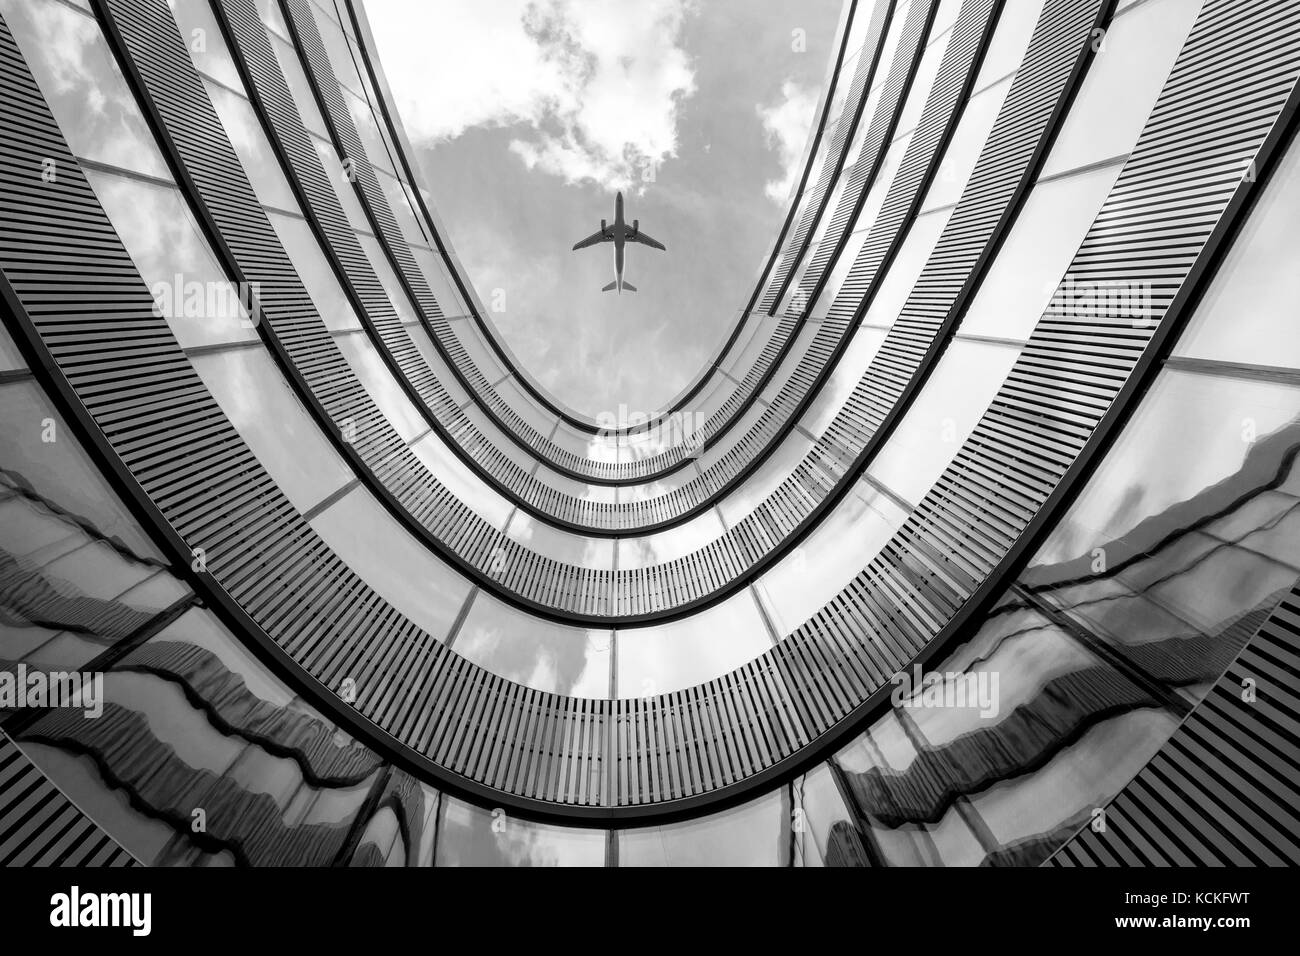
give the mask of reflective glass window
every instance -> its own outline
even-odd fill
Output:
[[[955,203],[959,200],[981,153],[1013,81],[1013,77],[1006,77],[973,95],[964,106],[956,129],[935,172],[934,178],[926,194],[922,207],[925,211]]]
[[[284,381],[278,369],[264,349],[240,348],[190,357],[195,369],[220,407],[286,496],[301,511],[307,511],[353,478],[352,473],[318,429]]]
[[[436,866],[603,866],[605,855],[605,832],[599,830],[548,826],[508,816],[504,810],[488,811],[444,795],[443,810],[436,847]]]
[[[266,210],[266,214],[301,280],[326,327],[334,331],[359,329],[361,325],[311,229],[304,219]]]
[[[136,523],[74,437],[69,426],[40,388],[28,380],[1,384],[0,447],[5,470],[36,490],[50,505],[89,521],[105,537],[116,538],[137,555],[161,562],[161,555]]]
[[[454,650],[493,673],[541,691],[577,697],[606,698],[610,696],[610,667],[613,631],[574,627],[540,619],[505,603],[480,590],[455,637]]]
[[[786,866],[789,850],[789,807],[786,792],[783,788],[732,809],[676,824],[619,831],[619,866]]]
[[[95,19],[54,0],[0,0],[0,10],[73,154],[84,158],[170,180],[171,174],[138,105]]]
[[[996,80],[1019,68],[1021,64],[1044,4],[1044,0],[1005,0],[994,35],[987,50],[973,89],[978,92]]]
[[[762,575],[755,587],[779,636],[787,636],[825,606],[868,564],[901,527],[906,514],[896,503],[869,484],[859,481],[821,522],[789,553]]]
[[[205,78],[204,85],[230,142],[234,149],[260,203],[300,214],[299,206],[277,157],[249,101]]]
[[[1296,326],[1296,304],[1300,302],[1300,274],[1295,255],[1295,224],[1300,221],[1300,148],[1291,146],[1227,254],[1217,274],[1176,347],[1175,354],[1221,361],[1300,368],[1300,338]]]
[[[921,215],[915,219],[897,255],[889,266],[863,321],[872,325],[892,326],[909,298],[953,211],[952,207]]]
[[[997,256],[993,260],[959,327],[961,332],[1018,339],[1027,338],[1045,310],[1123,166],[1117,163],[1037,184],[1028,197]]]
[[[696,551],[726,532],[714,509],[707,509],[684,523],[648,535],[618,539],[618,569],[623,570],[647,567],[663,563]]]
[[[334,341],[357,377],[364,385],[368,394],[403,440],[409,442],[425,432],[430,426],[399,384],[368,337],[362,334],[335,337]]]
[[[466,315],[468,312],[443,263],[440,255],[429,249],[416,245],[412,245],[411,252],[445,316]]]
[[[514,508],[511,502],[492,489],[469,468],[441,439],[436,432],[430,431],[411,445],[411,449],[433,476],[455,496],[456,500],[470,508],[496,530],[502,530]]]
[[[620,630],[617,635],[616,667],[617,673],[617,695],[622,698],[649,696],[667,693],[711,680],[735,669],[771,648],[772,643],[751,591],[748,587],[710,608],[671,622],[645,627]]]
[[[436,639],[445,639],[470,590],[470,582],[438,559],[423,542],[417,540],[364,488],[357,486],[312,519],[311,525],[325,541],[374,591]]]
[[[279,64],[292,93],[298,115],[307,130],[323,138],[328,138],[328,131],[301,61],[294,46],[278,35],[270,33],[271,44],[276,53]]]
[[[228,280],[179,191],[173,187],[89,169],[85,174],[101,205],[140,274],[152,292],[157,313],[166,318],[168,325],[183,348],[257,339],[257,331],[240,302],[239,292]]]
[[[1042,171],[1047,176],[1131,152],[1202,5],[1201,0],[1151,0],[1113,17]]]
[[[235,90],[243,90],[243,84],[226,43],[224,36],[207,0],[168,0],[180,34],[197,69],[225,86]]]
[[[793,865],[807,867],[859,867],[873,865],[853,820],[851,808],[847,806],[837,787],[831,766],[824,763],[791,783],[792,825]]]
[[[616,539],[605,537],[593,537],[569,532],[552,526],[520,510],[515,512],[508,529],[508,536],[535,552],[566,564],[609,571],[612,567]]]
[[[929,378],[893,432],[879,450],[868,469],[872,476],[906,500],[917,504],[947,466],[980,419],[1019,355],[1017,348],[955,339],[947,349]]]
[[[854,391],[886,338],[886,330],[858,326],[839,362],[813,399],[799,423],[808,433],[820,437],[835,418]]]

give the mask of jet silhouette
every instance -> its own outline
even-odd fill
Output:
[[[620,293],[625,289],[630,292],[637,291],[636,287],[624,279],[624,253],[626,241],[638,242],[659,250],[665,250],[665,246],[639,229],[639,220],[634,219],[630,228],[624,220],[624,206],[622,193],[618,192],[616,196],[614,224],[610,227],[603,218],[599,231],[575,244],[573,250],[581,249],[603,242],[614,242],[615,280],[602,288],[602,292],[616,290]]]

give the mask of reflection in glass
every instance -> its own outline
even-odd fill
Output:
[[[325,438],[284,381],[268,354],[262,349],[245,348],[192,356],[190,360],[206,387],[281,490],[300,511],[306,512],[353,478],[352,472]]]
[[[0,9],[70,149],[77,156],[168,180],[172,178],[145,120],[94,17],[53,0],[0,0]]]
[[[444,795],[437,847],[437,866],[603,866],[605,855],[605,831],[543,825],[508,816],[504,810],[487,811]]]
[[[191,609],[146,643],[128,653],[104,675],[104,712],[94,720],[68,709],[47,712],[16,738],[29,757],[74,801],[143,862],[158,865],[327,865],[337,862],[379,773],[378,759],[299,700],[259,664],[205,610]],[[191,825],[202,816],[203,830]]]
[[[542,691],[578,697],[605,698],[610,696],[610,665],[613,635],[611,631],[574,627],[539,619],[503,602],[480,590],[455,637],[454,650],[495,674]]]
[[[735,808],[679,824],[618,831],[620,866],[785,866],[789,856],[788,823],[790,816],[786,789],[780,789]]]
[[[744,664],[771,648],[771,640],[750,588],[745,588],[716,605],[685,618],[651,626],[620,630],[617,636],[617,697],[624,698],[650,696],[667,693],[711,680]]]
[[[1020,354],[1017,348],[958,339],[951,342],[932,373],[893,432],[880,448],[868,470],[873,477],[907,501],[918,503],[947,466],[976,425]]]
[[[384,599],[435,638],[444,640],[470,589],[469,582],[441,561],[424,545],[398,524],[397,520],[363,488],[357,486],[312,519],[311,525],[337,555]]]
[[[162,315],[182,348],[255,340],[258,332],[240,304],[240,296],[217,263],[210,248],[178,189],[97,170],[86,170],[87,180],[144,282],[153,293],[156,312]]]
[[[1249,363],[1294,369],[1300,368],[1300,335],[1295,332],[1296,303],[1300,301],[1300,274],[1295,257],[1295,223],[1300,220],[1300,148],[1293,144],[1286,153],[1232,246],[1175,350],[1175,354],[1228,362]]]
[[[1132,151],[1181,48],[1202,7],[1202,0],[1148,0],[1113,18],[1041,173],[1046,177]]]

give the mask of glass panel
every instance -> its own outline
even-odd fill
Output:
[[[902,525],[907,514],[897,504],[869,484],[859,481],[822,522],[793,550],[762,575],[755,587],[779,636],[787,636],[834,598],[876,555]]]
[[[0,0],[0,10],[72,152],[77,156],[170,180],[171,175],[147,124],[94,18],[52,0]]]
[[[770,341],[781,320],[778,316],[769,316],[753,312],[746,321],[751,331],[743,331],[737,341],[729,352],[723,367],[736,381],[743,381]]]
[[[439,255],[431,250],[413,245],[410,250],[444,314],[448,316],[455,316],[469,314],[445,269]]]
[[[300,208],[280,165],[249,101],[205,79],[204,85],[221,122],[260,203],[300,214]]]
[[[469,399],[468,393],[457,381],[440,355],[423,325],[407,325],[404,330],[415,346],[439,383],[457,407],[462,407]]]
[[[421,319],[377,240],[372,236],[358,233],[357,238],[366,254],[375,273],[383,286],[396,313],[403,323],[415,323]]]
[[[412,537],[364,488],[353,489],[312,519],[311,524],[335,553],[382,597],[408,618],[438,640],[444,640],[470,591],[470,583],[432,554],[426,545]]]
[[[533,399],[517,383],[513,376],[495,385],[495,390],[516,413],[541,435],[549,434],[554,423],[554,417],[541,409]]]
[[[480,590],[454,640],[455,651],[495,674],[545,692],[588,698],[606,698],[610,696],[610,661],[613,631],[573,627],[540,619],[505,603]]]
[[[726,532],[714,509],[708,509],[682,524],[649,535],[618,539],[618,569],[623,570],[647,567],[663,563],[696,551]]]
[[[244,90],[243,83],[226,44],[224,37],[207,0],[169,0],[169,5],[177,24],[180,35],[188,50],[196,69],[222,84],[235,90]]]
[[[962,320],[960,332],[1018,339],[1027,338],[1041,317],[1123,166],[1118,163],[1035,185]]]
[[[956,648],[940,666],[921,675],[914,671],[898,678],[893,709],[835,759],[845,771],[844,780],[870,826],[866,835],[880,859],[897,864],[1037,863],[1132,776],[1176,725],[1176,718],[1072,637],[1020,602],[1005,600],[987,616],[974,638]]]
[[[947,466],[976,425],[1019,355],[1017,348],[954,339],[944,353],[929,379],[868,468],[871,475],[904,499],[916,505]]]
[[[810,434],[821,437],[853,393],[888,334],[883,330],[859,326],[835,369],[815,396],[800,422],[801,426]]]
[[[967,101],[953,136],[936,171],[935,176],[923,202],[923,210],[956,203],[960,198],[974,168],[1013,81],[1013,77],[1007,77],[973,96]]]
[[[478,431],[499,450],[526,472],[530,472],[537,461],[531,454],[505,435],[495,424],[490,422],[480,408],[471,403],[462,408],[461,412],[473,423]],[[476,450],[469,446],[467,450],[472,453]]]
[[[849,235],[844,247],[835,260],[821,294],[817,298],[809,315],[809,321],[820,321],[828,315],[831,308],[839,297],[844,282],[850,273],[854,263],[870,233],[869,228],[861,228]],[[867,221],[861,217],[858,221]]]
[[[456,337],[468,353],[471,361],[490,383],[496,382],[505,375],[506,371],[497,360],[495,352],[491,350],[490,344],[485,341],[473,322],[465,321],[449,323],[449,328],[453,330]],[[549,423],[543,434],[549,433]]]
[[[105,538],[116,539],[136,555],[159,562],[162,557],[119,500],[74,437],[69,427],[40,388],[31,380],[0,384],[0,451],[4,469],[10,478],[33,488],[49,506],[89,522]]]
[[[812,441],[797,430],[792,430],[778,447],[772,451],[762,465],[736,489],[718,502],[718,507],[728,527],[734,527],[770,496],[790,474],[793,468],[800,463],[812,448]]]
[[[987,50],[973,89],[978,92],[1020,66],[1041,12],[1045,0],[1005,0],[994,35]]]
[[[371,227],[353,185],[348,179],[333,145],[325,140],[312,136],[311,141],[315,147],[323,168],[334,189],[335,193],[351,227],[355,230],[369,232]]]
[[[38,386],[29,381],[0,386],[6,420],[0,429],[0,565],[5,569],[0,584],[0,663],[24,661],[42,669],[79,668],[189,593],[187,588],[162,567],[148,543],[142,553],[130,546],[146,539],[114,495],[95,475],[75,473],[90,467],[79,445],[55,418]],[[62,479],[90,479],[72,495],[44,480],[46,467],[59,467]],[[92,516],[117,512],[117,526],[97,527]],[[32,411],[45,412],[42,417],[28,418]],[[116,532],[128,531],[127,540]]]
[[[1300,575],[1300,483],[1293,466],[1300,443],[1300,387],[1169,370],[1158,381],[1086,489],[1030,564],[1024,580],[1045,599],[1067,610],[1159,681],[1196,699],[1227,665],[1252,629],[1250,622],[1273,607]]]
[[[789,850],[789,809],[787,791],[783,788],[737,807],[684,823],[619,831],[619,866],[786,866]]]
[[[298,114],[307,130],[323,138],[328,138],[328,131],[325,123],[296,50],[293,46],[272,32],[270,38],[282,71],[293,95]]]
[[[352,56],[351,50],[345,38],[340,25],[336,18],[333,10],[326,10],[314,2],[306,4],[314,15],[322,41],[335,74],[341,82],[354,91],[361,92],[362,86]]]
[[[791,783],[792,808],[792,841],[794,845],[794,865],[806,867],[859,867],[872,864],[854,822],[851,810],[845,804],[836,785],[831,765],[823,764]]]
[[[295,216],[289,216],[268,210],[266,214],[326,327],[334,331],[359,329],[361,325],[333,271],[306,221]]]
[[[605,832],[598,830],[548,826],[507,816],[504,810],[487,811],[443,795],[444,809],[436,847],[436,866],[603,866],[605,853]]]
[[[1202,5],[1201,0],[1149,0],[1113,19],[1041,173],[1046,176],[1131,152]]]
[[[104,675],[105,710],[112,715],[111,733],[99,722],[42,718],[29,732],[41,743],[23,743],[24,750],[64,792],[143,862],[162,865],[219,863],[329,865],[338,854],[373,785],[379,763],[375,755],[306,706],[239,646],[206,610],[191,609]],[[204,809],[208,837],[223,848],[213,856],[188,842],[194,809]],[[333,780],[329,787],[306,782],[304,768]],[[103,767],[115,785],[104,784]]]
[[[1300,335],[1296,331],[1296,303],[1300,302],[1300,271],[1295,260],[1295,224],[1300,221],[1300,148],[1291,146],[1238,237],[1234,241],[1213,282],[1176,346],[1175,354],[1216,360],[1296,368],[1300,367]]]
[[[432,475],[454,495],[458,501],[470,508],[496,530],[504,529],[507,520],[514,509],[511,502],[494,491],[471,471],[442,441],[435,432],[430,432],[411,445],[411,449]]]
[[[4,326],[0,326],[0,371],[11,371],[27,369],[27,364],[15,341]]]
[[[921,117],[952,34],[948,28],[953,21],[944,22],[945,15],[951,13],[954,20],[961,5],[961,0],[943,0],[929,36],[928,45],[923,55],[895,130],[895,136],[912,132]]]
[[[575,566],[608,570],[612,568],[614,554],[615,538],[591,537],[573,533],[553,527],[522,511],[516,511],[508,530],[509,537],[537,553],[561,562]]]
[[[954,210],[949,207],[932,213],[919,215],[914,221],[897,255],[878,286],[879,290],[868,309],[863,321],[872,325],[892,326],[910,296],[944,229]]]
[[[351,471],[321,433],[282,378],[278,369],[264,349],[241,348],[190,357],[195,369],[223,411],[286,496],[301,511],[307,511],[353,478]]]
[[[259,15],[268,28],[277,32],[286,39],[290,36],[288,28],[280,9],[279,0],[256,0],[257,8]]]
[[[799,331],[791,348],[782,361],[776,372],[760,392],[760,397],[766,404],[775,404],[787,385],[799,363],[811,347],[821,328],[819,323],[808,323]]]
[[[402,184],[385,170],[376,170],[376,179],[388,202],[402,234],[408,243],[422,245],[428,241],[417,223]]]
[[[357,377],[364,385],[368,394],[403,440],[409,443],[430,428],[427,422],[399,385],[368,337],[362,334],[335,337],[334,341]]]
[[[714,606],[685,618],[662,624],[618,631],[616,661],[618,697],[624,698],[664,694],[714,679],[744,664],[771,648],[772,643],[750,589],[746,588]]]
[[[177,188],[87,169],[86,178],[144,281],[150,286],[157,312],[167,319],[168,325],[182,348],[255,340],[258,332],[240,304],[238,291],[222,271],[199,227]]]
[[[566,476],[558,474],[543,466],[536,473],[535,477],[546,485],[574,498],[600,503],[611,504],[618,500],[633,500],[637,491],[648,486],[617,486],[589,484],[571,479]],[[658,485],[650,485],[651,490],[655,489]],[[661,494],[663,491],[654,491],[654,494]]]

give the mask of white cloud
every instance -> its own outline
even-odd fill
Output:
[[[525,164],[575,182],[589,180],[607,188],[630,188],[640,181],[646,165],[676,155],[678,104],[695,92],[694,70],[679,41],[694,0],[649,0],[634,5],[595,0],[444,0],[436,4],[406,0],[370,0],[367,8],[388,78],[409,133],[419,142],[450,140],[475,127],[527,125],[509,145]]]
[[[800,162],[813,120],[818,98],[818,90],[801,86],[787,79],[782,85],[780,100],[771,105],[756,108],[769,144],[777,150],[784,172],[781,179],[766,182],[765,194],[777,203],[785,203],[800,170]]]

